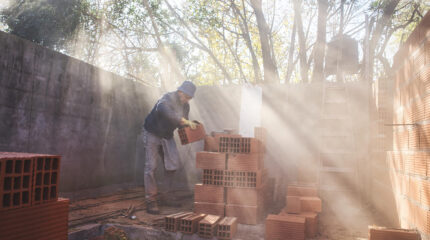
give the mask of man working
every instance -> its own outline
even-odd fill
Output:
[[[165,173],[165,182],[169,191],[171,187],[174,173],[179,168],[180,162],[179,153],[173,135],[174,130],[179,127],[187,125],[194,129],[196,126],[194,122],[188,120],[188,116],[190,109],[188,101],[193,97],[197,87],[191,81],[185,81],[178,87],[177,91],[165,93],[157,102],[145,120],[143,131],[143,140],[145,152],[144,182],[145,192],[145,196],[147,207],[147,212],[151,214],[158,214],[157,195],[158,194],[157,185],[154,174],[157,166],[157,158],[162,157],[164,161]],[[169,205],[169,201],[165,201],[166,204]],[[161,147],[162,151],[159,151]]]

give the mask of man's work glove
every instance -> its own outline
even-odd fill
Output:
[[[192,129],[196,129],[197,125],[195,122],[188,120],[184,118],[181,119],[181,123],[182,125],[186,125],[188,126]]]

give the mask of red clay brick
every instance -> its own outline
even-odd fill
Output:
[[[264,204],[264,195],[265,191],[264,187],[260,189],[244,188],[227,188],[227,199],[226,203],[229,204],[241,205],[254,206],[263,206]]]
[[[212,215],[208,215],[199,222],[198,231],[198,235],[203,238],[213,238],[216,234],[217,227],[218,223],[221,219],[221,217],[220,216]]]
[[[288,239],[297,240],[305,240],[305,218],[288,215],[283,216],[281,215],[270,215],[266,218],[265,231],[265,239],[270,240],[284,240],[288,235]]]
[[[430,213],[428,210],[420,209],[422,208],[418,208],[416,209],[415,218],[415,224],[420,231],[426,233],[424,234],[429,235],[430,233]]]
[[[428,208],[430,207],[430,182],[428,181],[423,181],[422,184],[420,191],[420,200],[421,204]]]
[[[237,218],[235,217],[225,217],[219,222],[218,226],[217,237],[220,240],[231,240],[235,236],[237,229]]]
[[[304,212],[321,212],[322,210],[322,203],[320,198],[316,197],[300,197],[301,203],[301,210]]]
[[[404,171],[407,173],[413,173],[414,171],[414,160],[412,155],[408,153],[403,155],[404,157],[404,167],[405,167]]]
[[[226,166],[227,154],[225,153],[212,152],[208,152],[204,151],[205,152],[197,152],[196,155],[196,168],[203,169],[212,169],[225,170]]]
[[[300,196],[317,197],[318,195],[318,191],[316,187],[304,186],[290,185],[288,186],[287,187],[287,196]]]
[[[218,150],[219,143],[216,141],[215,137],[211,136],[205,136],[204,145],[204,151],[215,152],[219,151]]]
[[[281,212],[280,215],[288,215],[305,218],[305,230],[306,236],[307,238],[311,238],[316,237],[316,236],[318,233],[318,214],[313,212],[302,212],[298,214],[290,214],[286,212],[288,211],[284,208]]]
[[[301,211],[301,200],[299,196],[287,196],[286,199],[286,207],[285,209],[287,213],[300,213]]]
[[[192,214],[192,212],[181,212],[173,214],[172,214],[165,217],[165,227],[166,231],[175,232],[180,230],[180,225],[181,219],[187,216]]]
[[[23,207],[31,205],[32,187],[33,163],[35,154],[23,153],[0,152],[0,211],[10,209]]]
[[[267,130],[265,128],[261,127],[255,127],[254,130],[254,137],[260,141],[261,143],[261,148],[260,153],[265,153],[266,151],[267,134]]]
[[[207,214],[202,214],[194,213],[182,218],[180,222],[181,222],[179,227],[181,232],[185,234],[192,234],[197,232],[198,225],[199,221],[203,219],[206,215]]]
[[[254,137],[259,140],[261,141],[261,143],[265,144],[267,140],[267,129],[262,127],[255,127],[254,130]]]
[[[259,223],[262,219],[263,211],[262,207],[254,206],[237,205],[227,204],[226,207],[226,216],[232,217],[236,217],[238,219],[238,223],[254,225]]]
[[[409,149],[417,149],[419,146],[419,133],[417,128],[415,127],[407,131],[409,132],[409,136],[408,138],[409,144],[408,142]],[[412,123],[413,121],[411,120],[410,122]]]
[[[421,238],[419,233],[415,230],[400,229],[396,229],[381,227],[373,226],[369,226],[369,240],[391,240],[395,239],[402,240],[420,240]]]
[[[218,203],[224,203],[224,186],[206,185],[200,184],[196,184],[194,190],[194,201],[197,202]]]
[[[261,188],[264,184],[267,178],[267,169],[257,171],[253,172],[243,171],[235,171],[225,170],[224,173],[224,186],[227,187],[231,187],[252,188]]]
[[[59,199],[56,201],[39,205],[22,208],[11,209],[4,211],[0,214],[0,231],[2,240],[24,240],[45,239],[66,240],[68,237],[68,223],[69,201],[68,199]]]
[[[420,148],[423,149],[429,149],[430,147],[430,125],[423,125],[421,126],[420,127]],[[427,119],[429,119],[430,118],[430,96],[425,99],[429,102],[427,102],[427,109],[429,109],[428,113],[429,115]],[[429,85],[430,87],[430,84]]]
[[[258,139],[254,138],[234,137],[219,137],[219,152],[236,153],[257,153],[261,152],[261,143]]]
[[[228,156],[228,164],[227,169],[229,170],[244,171],[257,171],[263,169],[264,165],[263,164],[263,159],[261,153],[245,154],[239,154],[229,153]]]
[[[60,167],[61,157],[52,155],[40,155],[34,159],[34,163],[33,170],[34,168],[33,180],[32,205],[38,204],[51,201],[55,201],[58,197],[58,186],[60,174]]]
[[[215,185],[220,186],[224,186],[225,184],[225,172],[224,170],[208,169],[203,169],[203,184]]]
[[[211,215],[225,216],[225,204],[223,203],[214,203],[198,202],[194,202],[194,212],[196,213],[213,214]]]
[[[420,175],[422,176],[426,176],[427,164],[427,158],[428,154],[426,152],[422,152],[418,151],[414,153],[414,174]]]
[[[416,179],[412,178],[409,181],[409,191],[408,196],[412,199],[418,202],[420,201],[420,181]]]
[[[194,142],[204,139],[206,135],[205,130],[203,124],[198,123],[196,126],[196,129],[192,129],[188,126],[178,129],[178,132],[181,142],[182,145],[188,144]]]

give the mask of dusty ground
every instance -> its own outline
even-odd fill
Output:
[[[69,223],[69,233],[75,231],[85,225],[94,223],[107,224],[113,224],[143,226],[155,229],[163,229],[163,221],[165,216],[174,213],[182,211],[192,211],[193,205],[193,197],[192,193],[184,191],[179,191],[175,192],[175,197],[179,199],[182,204],[182,208],[161,207],[161,215],[155,215],[147,214],[145,210],[143,188],[137,188],[129,190],[118,192],[109,196],[72,202],[70,206]],[[356,240],[367,239],[367,226],[373,224],[384,225],[384,221],[378,217],[372,209],[366,206],[358,205],[354,206],[350,203],[340,203],[330,206],[323,203],[323,211],[319,217],[319,236],[312,240]],[[239,225],[238,232],[235,239],[257,240],[264,239],[264,223],[255,226],[247,225]],[[129,217],[135,215],[135,220]]]

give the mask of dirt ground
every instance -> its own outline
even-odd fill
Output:
[[[69,217],[69,232],[74,231],[80,227],[91,223],[133,225],[148,226],[157,229],[163,229],[164,217],[168,215],[182,211],[192,211],[193,207],[193,193],[185,191],[178,191],[174,193],[175,197],[181,202],[182,207],[178,208],[166,207],[160,207],[161,215],[153,215],[146,213],[144,202],[144,192],[143,188],[134,188],[134,189],[118,192],[108,196],[76,201],[71,202]],[[383,219],[379,219],[374,210],[370,207],[361,205],[353,207],[344,203],[339,203],[339,205],[328,205],[323,203],[323,211],[319,216],[319,235],[311,240],[358,240],[367,239],[368,230],[368,226],[373,224],[378,225],[384,225]],[[264,220],[263,223],[255,226],[249,225],[239,225],[238,232],[235,239],[257,240],[264,239]],[[339,211],[340,208],[345,211]]]

